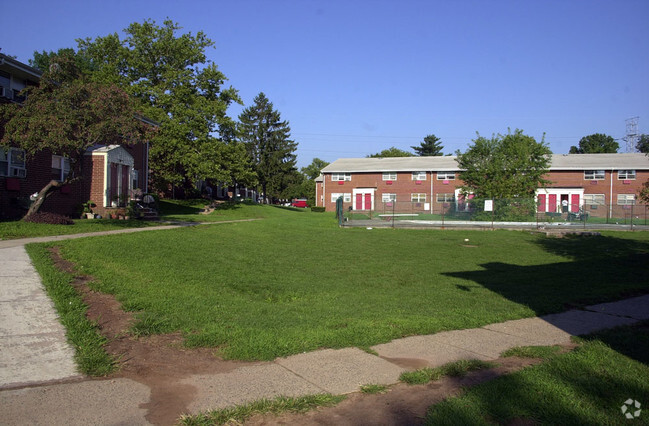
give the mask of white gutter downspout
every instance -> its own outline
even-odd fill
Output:
[[[430,195],[431,193],[430,200],[430,214],[433,214],[433,201],[434,203],[433,194],[433,172],[431,169],[430,174]]]
[[[613,178],[613,169],[611,169],[610,174],[610,194],[609,198],[610,202],[609,207],[609,218],[613,217],[612,216],[612,210],[613,200],[612,196]]]

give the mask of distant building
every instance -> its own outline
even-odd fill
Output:
[[[316,180],[316,205],[325,207],[327,211],[334,211],[336,199],[342,196],[345,208],[358,211],[385,211],[395,207],[418,213],[439,213],[451,207],[456,210],[469,209],[470,205],[459,189],[464,184],[459,178],[460,171],[455,156],[431,157],[363,158],[341,158],[323,168],[321,177]],[[649,157],[643,154],[553,154],[547,178],[551,182],[547,187],[537,189],[535,196],[539,212],[562,212],[562,204],[567,204],[568,211],[575,212],[586,206],[591,215],[605,217],[618,217],[637,202],[637,195],[642,186],[649,178]]]

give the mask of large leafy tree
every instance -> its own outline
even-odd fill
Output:
[[[431,134],[426,136],[419,146],[411,146],[417,156],[442,156],[443,154],[442,150],[443,150],[440,139],[433,134]]]
[[[574,154],[599,153],[617,153],[619,146],[618,142],[616,142],[614,138],[608,135],[598,133],[590,135],[581,138],[579,142],[579,146],[571,146],[569,153]]]
[[[239,116],[238,134],[240,139],[245,145],[255,171],[265,199],[270,201],[282,198],[286,193],[286,189],[295,182],[297,172],[295,151],[297,147],[297,143],[290,139],[290,127],[288,121],[283,121],[279,112],[273,108],[272,104],[262,91],[255,97],[253,105],[245,109]]]
[[[398,157],[409,157],[414,156],[414,154],[400,149],[395,147],[391,147],[374,154],[367,155],[367,158],[377,158]]]
[[[27,157],[31,157],[41,151],[48,150],[54,154],[70,158],[71,168],[67,178],[62,182],[52,180],[42,189],[28,211],[27,216],[37,212],[44,201],[57,189],[73,180],[80,179],[82,175],[83,156],[87,148],[96,144],[107,144],[111,143],[130,144],[145,139],[150,131],[137,117],[137,105],[126,92],[114,85],[89,81],[80,71],[72,55],[65,54],[51,58],[50,65],[41,78],[39,86],[25,89],[26,99],[22,105],[14,104],[7,104],[0,106],[0,120],[6,121],[3,138],[0,143],[5,146],[17,146],[25,150]]]
[[[78,40],[79,54],[89,65],[94,80],[118,85],[140,101],[144,115],[160,123],[160,130],[153,141],[150,152],[152,181],[162,191],[173,185],[191,186],[196,179],[210,179],[228,182],[232,180],[250,180],[250,169],[245,167],[244,158],[237,157],[236,167],[229,167],[233,163],[223,161],[225,151],[230,157],[243,154],[244,150],[235,148],[235,122],[225,113],[232,102],[241,102],[236,90],[231,87],[224,88],[226,77],[213,62],[206,59],[205,50],[215,44],[202,32],[180,34],[181,26],[167,19],[160,27],[153,21],[148,20],[142,23],[133,23],[124,30],[125,37],[121,38],[117,33],[94,39]]]
[[[312,180],[316,179],[321,173],[321,170],[329,164],[329,163],[316,157],[312,161],[308,166],[301,168],[301,172],[307,179]]]
[[[640,152],[642,153],[649,154],[649,135],[645,134],[641,135],[636,145],[636,149]]]
[[[524,134],[522,130],[516,130],[515,132],[486,138],[479,135],[465,153],[457,152],[457,162],[460,169],[460,177],[464,183],[462,190],[467,193],[474,193],[477,198],[494,199],[505,199],[519,197],[532,197],[539,186],[543,186],[549,183],[544,177],[549,171],[551,151],[544,141],[538,142],[532,137]]]

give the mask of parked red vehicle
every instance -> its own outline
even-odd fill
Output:
[[[308,207],[306,199],[294,199],[291,204],[292,207],[306,208]]]

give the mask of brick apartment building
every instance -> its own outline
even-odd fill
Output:
[[[97,206],[92,209],[96,213],[104,215],[113,208],[114,203],[124,205],[135,189],[139,189],[145,194],[148,190],[148,143],[139,143],[132,145],[99,145],[88,149],[83,159],[81,179],[63,187],[47,198],[40,211],[49,211],[71,216],[77,215],[81,204],[90,200]],[[17,218],[23,216],[29,204],[29,196],[39,191],[53,179],[63,181],[70,173],[70,162],[67,158],[53,154],[48,151],[41,151],[31,158],[26,158],[24,151],[15,147],[7,149],[0,148],[0,219]],[[20,96],[20,91],[29,85],[38,85],[41,75],[40,71],[3,54],[0,54],[0,103],[20,103],[25,99]],[[151,125],[157,125],[141,117],[144,122]],[[0,138],[4,127],[0,124]]]
[[[450,206],[457,210],[470,208],[460,190],[459,169],[454,155],[437,157],[361,158],[348,158],[338,159],[324,168],[321,175],[316,181],[316,205],[325,207],[327,211],[334,211],[337,197],[342,196],[346,208],[361,211],[375,211],[384,209],[387,203],[413,212],[428,213],[438,213]],[[585,206],[591,215],[603,217],[614,217],[622,211],[638,203],[637,196],[642,186],[649,178],[649,157],[643,154],[631,153],[616,154],[553,154],[547,178],[551,182],[547,187],[537,189],[535,196],[539,212],[560,212],[566,203],[569,211],[576,212]]]

